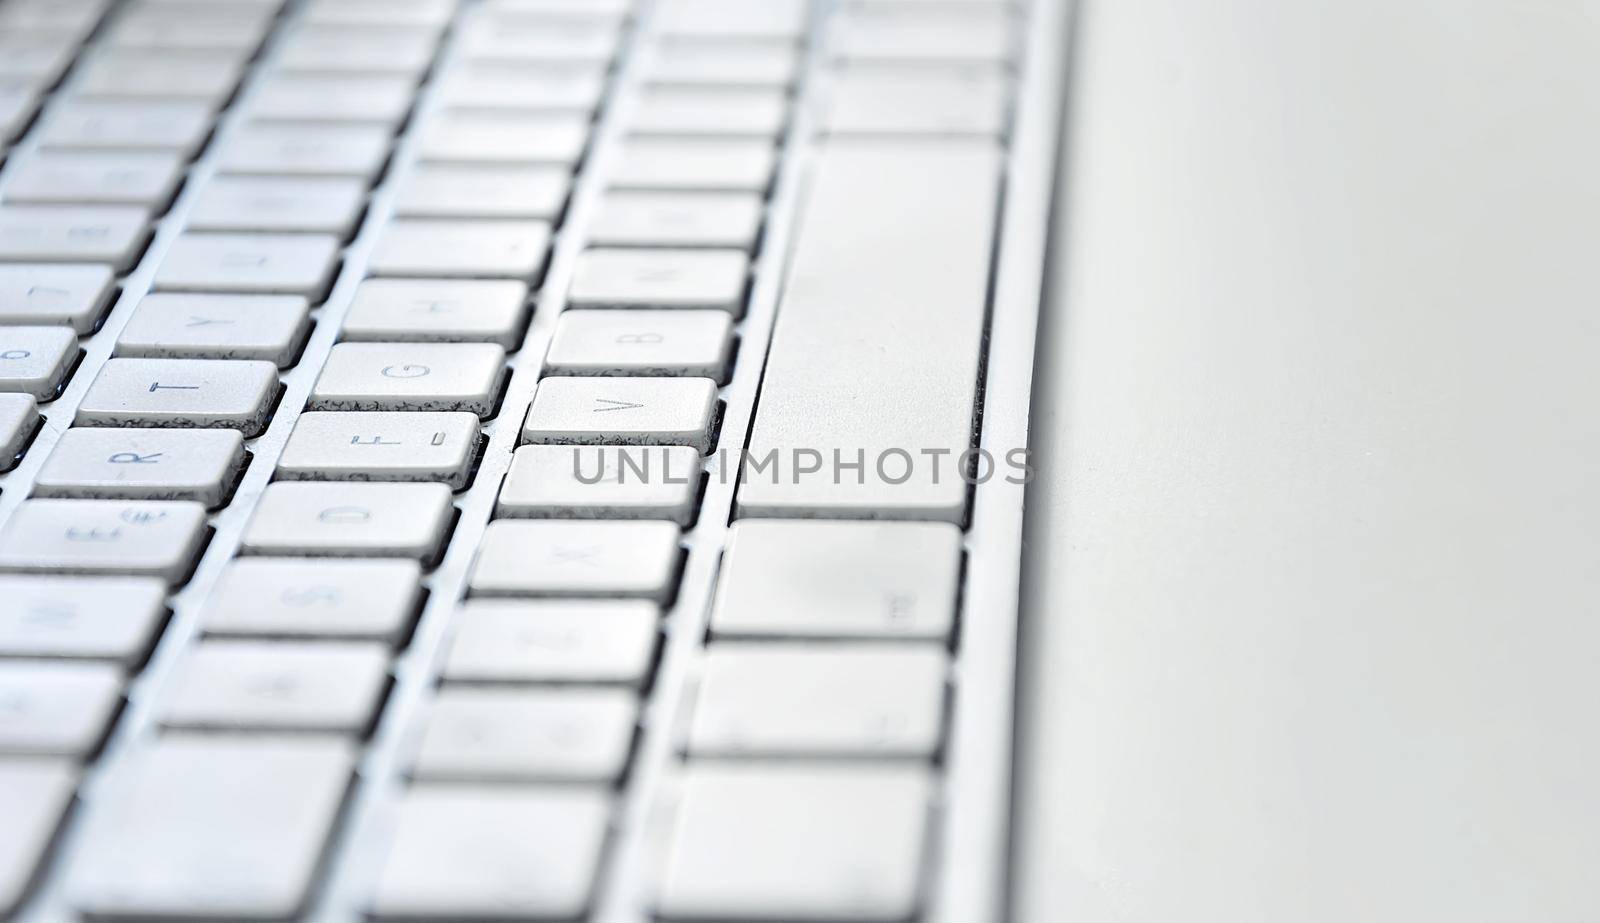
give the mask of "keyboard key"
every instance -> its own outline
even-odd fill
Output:
[[[137,150],[165,150],[186,157],[194,154],[211,131],[212,114],[210,105],[197,101],[143,101],[74,99],[70,97],[47,108],[35,132],[42,147],[57,148]]]
[[[90,915],[162,919],[217,918],[289,919],[295,916],[306,900],[351,777],[352,754],[347,742],[337,739],[250,739],[233,736],[166,736],[149,741],[130,763],[119,765],[87,815],[82,850],[69,879],[69,898],[79,911]]]
[[[675,592],[680,554],[678,526],[667,522],[594,522],[501,520],[492,522],[486,528],[471,578],[471,594],[485,596],[638,597],[665,603]]]
[[[515,518],[623,519],[668,519],[687,527],[694,518],[701,479],[700,456],[695,449],[684,446],[582,446],[528,445],[517,448],[496,506],[497,516]]]
[[[114,289],[112,272],[109,267],[93,265],[0,265],[0,324],[65,324],[80,333],[88,333],[99,323]],[[5,230],[0,226],[0,248],[4,247]]]
[[[582,157],[591,125],[587,115],[567,114],[486,113],[456,110],[445,110],[425,121],[419,128],[417,142],[420,160],[431,162],[510,164],[554,164],[571,167]]]
[[[0,613],[0,657],[112,661],[127,668],[141,663],[166,619],[165,584],[157,579],[24,576],[0,576],[0,598],[6,599],[7,609]]]
[[[410,767],[412,777],[424,781],[531,782],[611,782],[620,777],[628,760],[639,705],[633,691],[620,689],[537,690],[448,688],[442,689],[424,712],[422,730]]]
[[[859,66],[835,70],[830,76],[831,85],[821,129],[832,134],[963,135],[998,135],[1004,130],[1007,83],[1005,72],[998,66],[896,66],[885,67]]]
[[[495,15],[520,22],[583,19],[603,22],[619,28],[629,19],[633,11],[633,0],[488,0],[484,7]]]
[[[520,343],[528,314],[528,285],[514,280],[459,280],[367,279],[360,284],[345,316],[342,339],[352,341],[421,342],[493,342],[512,350]]]
[[[764,192],[770,184],[776,167],[777,151],[770,141],[756,138],[688,139],[634,138],[622,144],[612,165],[609,186],[614,189],[670,190],[724,190]]]
[[[590,903],[608,825],[609,795],[604,789],[583,787],[517,788],[472,788],[452,786],[420,786],[409,789],[398,807],[393,840],[368,911],[377,919],[580,919]]]
[[[203,185],[193,199],[187,217],[187,226],[190,230],[257,232],[321,232],[344,239],[351,235],[366,203],[366,184],[360,180],[348,177],[274,177],[214,176]]]
[[[275,9],[273,4],[232,4],[222,7],[200,3],[151,3],[127,8],[111,22],[103,40],[108,45],[131,48],[175,50],[231,50],[245,55],[260,44],[268,29]]]
[[[731,42],[692,38],[657,40],[644,54],[641,70],[649,84],[660,86],[686,86],[785,87],[794,83],[798,69],[799,56],[797,44],[786,39]]]
[[[707,378],[571,378],[553,377],[540,380],[523,428],[524,442],[562,444],[688,445],[705,454],[712,446],[717,405],[716,384]]]
[[[278,462],[277,477],[287,480],[438,481],[455,490],[464,489],[470,478],[479,438],[479,419],[474,414],[455,412],[309,412],[301,414]]]
[[[718,381],[726,381],[733,344],[733,319],[726,311],[672,310],[630,310],[626,311],[570,309],[561,313],[544,363],[547,374],[578,376],[605,376],[632,375],[705,377]]]
[[[805,6],[800,0],[772,0],[759,4],[751,4],[734,0],[669,0],[663,4],[658,27],[662,35],[670,37],[690,37],[698,39],[731,39],[748,40],[797,39],[802,32],[805,24]]]
[[[120,357],[219,359],[246,359],[270,362],[284,369],[293,364],[310,330],[307,299],[299,296],[156,293],[144,296],[119,335],[115,352]]]
[[[161,723],[168,728],[239,731],[299,731],[363,735],[372,722],[387,684],[388,648],[381,644],[348,642],[308,644],[243,640],[213,640],[194,645],[181,665],[161,714]]]
[[[23,502],[0,530],[0,572],[30,572],[123,575],[160,577],[175,585],[187,576],[206,540],[204,506],[191,502],[134,502],[107,500],[34,499]]]
[[[945,640],[954,623],[961,568],[961,532],[949,523],[867,523],[740,520],[731,526],[710,627],[715,637],[915,638]]]
[[[775,138],[783,131],[788,111],[788,96],[782,89],[752,88],[646,88],[627,124],[634,135],[709,136],[748,136]]]
[[[99,207],[0,205],[0,263],[107,263],[119,271],[129,269],[149,239],[145,210],[129,207]],[[37,295],[43,286],[46,296],[34,300],[59,305],[63,297],[51,290],[67,288],[47,280],[21,283]],[[82,274],[77,285],[87,286],[90,269],[83,267],[71,267]],[[86,289],[73,289],[69,295],[87,294]]]
[[[930,771],[923,767],[884,765],[710,765],[691,765],[684,776],[655,907],[658,916],[674,920],[824,919],[842,921],[909,920],[917,915],[923,881],[922,860],[934,785]]]
[[[20,459],[25,448],[34,435],[41,420],[34,400],[30,395],[0,393],[0,471],[9,470]]]
[[[280,389],[276,367],[267,361],[115,358],[106,362],[81,402],[75,420],[78,425],[128,427],[234,428],[252,437],[264,429],[271,407]]]
[[[125,429],[75,427],[64,432],[36,477],[34,494],[43,497],[147,500],[191,500],[212,508],[221,506],[246,461],[242,435],[235,430]]]
[[[555,64],[457,60],[436,77],[438,99],[442,106],[460,109],[490,109],[504,111],[571,111],[589,113],[597,109],[605,88],[607,71],[600,62]]]
[[[497,344],[343,343],[334,346],[310,396],[310,408],[320,410],[466,411],[487,417],[497,404],[504,375],[504,349]]]
[[[696,687],[692,720],[685,747],[692,756],[749,757],[856,757],[879,756],[931,758],[939,746],[943,730],[946,656],[942,647],[930,644],[898,646],[815,643],[805,644],[714,644],[708,649]]]
[[[325,560],[273,558],[241,558],[230,563],[204,607],[203,628],[207,636],[364,639],[398,643],[407,632],[422,603],[421,570],[416,560]]]
[[[464,603],[454,621],[442,674],[445,681],[495,683],[566,683],[642,685],[649,675],[658,638],[659,610],[650,602],[629,600],[565,602],[480,599]]]
[[[324,122],[374,122],[392,130],[404,120],[410,109],[416,86],[415,79],[407,75],[345,75],[335,76],[288,74],[267,75],[258,85],[244,107],[248,116],[257,121]]]
[[[121,703],[122,672],[110,664],[0,663],[0,755],[53,755],[83,758],[97,749]]]
[[[762,224],[763,204],[760,196],[753,193],[721,193],[613,192],[605,196],[589,230],[589,241],[597,246],[680,247],[713,247],[749,250],[754,247]]]
[[[64,385],[67,375],[78,360],[79,348],[75,331],[64,327],[0,327],[0,392],[23,393],[43,402],[54,399]]]
[[[406,219],[390,221],[382,230],[371,254],[368,269],[372,275],[426,277],[497,277],[533,280],[542,272],[550,244],[551,230],[547,222],[514,220],[464,221]]]
[[[459,29],[455,51],[460,57],[475,61],[550,63],[562,62],[603,63],[611,60],[616,51],[619,35],[616,18],[604,16],[574,17],[545,17],[502,14],[492,9],[485,9],[464,21]]]
[[[449,19],[455,6],[455,0],[310,0],[303,13],[304,22],[321,25],[364,26],[378,26],[399,25],[436,28],[442,27]]]
[[[567,297],[573,307],[640,307],[717,308],[739,316],[743,311],[749,264],[747,253],[733,250],[666,250],[590,249],[580,256]]]
[[[65,33],[77,39],[93,29],[109,6],[109,0],[10,0],[0,7],[0,28],[13,29],[19,32],[36,30],[46,32]]]
[[[302,23],[283,32],[275,44],[275,55],[268,64],[275,69],[288,72],[321,73],[398,73],[416,76],[426,70],[434,54],[438,38],[437,29],[378,24],[356,27]]]
[[[196,51],[178,52],[107,47],[95,50],[77,67],[73,91],[78,97],[99,98],[153,99],[171,98],[200,100],[213,107],[219,106],[231,96],[239,81],[245,61],[238,53],[224,51]]]
[[[317,300],[329,289],[338,261],[339,239],[327,234],[215,234],[190,231],[179,236],[171,245],[156,272],[153,287],[167,291],[207,291],[294,294]]]
[[[217,158],[219,172],[226,174],[250,174],[296,176],[354,176],[370,183],[378,174],[387,160],[392,139],[389,131],[381,125],[350,124],[294,126],[263,124],[245,124],[221,140]]]
[[[77,780],[76,770],[69,761],[29,759],[0,760],[0,816],[7,820],[0,828],[0,916],[8,916],[17,908],[49,850],[62,819],[72,799]]]
[[[1013,19],[1006,9],[954,4],[940,8],[896,8],[892,6],[855,6],[832,18],[825,46],[836,61],[852,63],[875,62],[913,63],[936,61],[971,62],[1003,64],[1013,56]]]
[[[560,216],[566,202],[572,177],[566,168],[541,166],[518,167],[423,165],[415,167],[397,181],[395,214],[405,217],[445,218],[532,218],[553,220]]]
[[[254,555],[411,558],[425,562],[434,561],[452,525],[453,511],[450,489],[441,483],[387,484],[280,482],[267,486],[242,539],[242,553]]]
[[[141,206],[159,209],[171,200],[184,173],[185,163],[179,155],[162,152],[140,153],[109,153],[54,151],[37,151],[16,157],[8,165],[0,185],[0,198],[9,203],[88,205],[100,204]]]
[[[53,31],[11,30],[0,31],[0,79],[21,81],[35,91],[43,91],[54,85],[70,64],[78,49],[78,36]]]
[[[781,299],[748,448],[755,459],[774,452],[791,459],[799,449],[866,460],[864,477],[803,476],[744,479],[739,488],[736,513],[741,517],[831,517],[965,520],[968,485],[951,464],[935,465],[941,451],[951,463],[971,447],[1002,153],[993,140],[929,139],[911,146],[898,139],[829,142],[815,163],[804,217]],[[897,452],[911,459],[902,467]]]

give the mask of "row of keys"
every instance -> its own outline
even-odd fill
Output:
[[[733,132],[696,122],[708,96],[648,92],[581,261],[589,291],[575,284],[470,584],[454,622],[442,678],[403,748],[402,769],[416,782],[394,805],[393,842],[365,909],[378,918],[484,915],[576,918],[590,905],[612,811],[608,787],[627,771],[638,701],[631,690],[650,682],[659,603],[671,601],[680,557],[679,528],[694,521],[700,453],[714,438],[717,384],[730,369],[748,267],[725,254],[748,254],[760,240],[761,198],[773,165],[771,96],[760,92],[722,96],[738,113]],[[379,235],[392,269],[362,284],[339,346],[375,346],[355,388],[335,388],[336,374],[321,398],[395,402],[318,404],[314,395],[232,562],[202,612],[205,640],[181,663],[172,698],[157,709],[167,727],[361,735],[382,701],[387,650],[403,642],[420,603],[420,573],[448,539],[451,491],[470,479],[478,414],[494,410],[427,401],[465,392],[438,386],[439,370],[488,365],[455,350],[425,356],[411,345],[489,344],[513,348],[527,322],[526,290],[493,296],[503,308],[485,313],[414,310],[417,285],[535,283],[542,270],[543,243],[480,221],[558,222],[574,133],[549,118],[535,160],[515,164],[514,204],[439,207],[487,178],[473,171],[504,166],[504,122],[443,90],[527,75],[487,66],[523,63],[553,30],[523,28],[528,11],[551,1],[489,0],[459,22],[460,59],[439,70],[441,98],[457,109],[451,127],[482,130],[473,144],[433,141],[438,159],[395,181],[400,220]],[[669,800],[668,850],[654,911],[665,918],[729,919],[797,913],[834,919],[907,918],[915,913],[934,779],[925,761],[941,747],[945,663],[959,581],[960,535],[940,525],[894,534],[784,532],[737,525],[680,748],[690,759]],[[80,910],[145,916],[290,916],[304,903],[349,781],[352,751],[342,741],[161,736],[121,769],[85,834],[90,845],[67,892]],[[801,5],[667,0],[659,6],[663,37],[646,79],[703,88],[719,82],[782,87],[784,62],[740,60],[742,42],[786,42],[802,27]],[[449,3],[308,3],[300,25],[330,36],[367,18],[399,16],[423,27],[443,22]],[[742,637],[905,638],[921,643],[897,646],[736,643]],[[579,479],[590,460],[598,471],[654,463],[675,475],[649,480],[653,497],[620,475]],[[575,61],[606,45],[607,30],[590,24],[557,33]],[[850,757],[851,765],[728,762],[756,755]],[[494,261],[484,251],[509,243],[539,250],[541,263]],[[824,623],[806,601],[820,582],[837,592]],[[405,242],[410,229],[419,237],[476,241],[431,252]],[[551,92],[580,102],[587,79],[577,70]],[[381,370],[421,366],[415,391]],[[34,800],[49,805],[50,779],[26,780]],[[794,605],[758,606],[764,582]],[[721,56],[700,54],[709,38],[738,40]],[[351,54],[351,68],[381,70],[378,55]],[[275,359],[269,356],[137,356],[127,358]],[[177,785],[200,773],[228,785]],[[290,228],[211,227],[206,230],[281,232]],[[293,228],[344,238],[338,227]],[[525,597],[640,597],[575,601]]]
[[[191,158],[209,136],[217,110],[226,104],[277,15],[278,2],[253,2],[228,11],[192,10],[168,0],[147,0],[116,7],[29,133],[30,147],[8,158],[0,177],[0,325],[0,392],[21,392],[44,404],[62,392],[82,353],[74,337],[97,329],[115,293],[114,275],[133,267],[151,236],[148,222],[174,199]],[[263,359],[289,365],[310,327],[304,302],[221,306],[216,312],[178,296],[153,296],[117,342],[118,356],[196,356]],[[124,491],[114,486],[119,473],[133,470],[127,463],[148,454],[176,460],[181,447],[166,441],[161,449],[111,446],[106,439],[73,432],[61,441],[34,495],[196,500],[212,507],[223,502],[244,459],[236,437],[200,438],[205,451],[163,469],[175,476]],[[270,408],[278,383],[255,366],[243,364],[206,380],[207,400],[194,409],[217,425],[253,432]],[[7,34],[32,49],[17,61],[38,60],[40,50],[70,46],[72,53],[109,5],[71,0],[50,13],[29,2],[8,5],[17,12]],[[102,369],[100,394],[78,408],[76,423],[115,426],[130,378],[149,378],[151,401],[130,407],[141,425],[188,424],[187,408],[164,406],[171,394],[161,377],[137,369]],[[196,242],[185,241],[185,250],[162,266],[163,287],[182,290],[208,259],[234,259],[192,252]],[[157,569],[170,576],[186,573],[195,543],[176,534],[174,558]],[[63,52],[49,74],[53,83],[74,57]],[[238,328],[238,348],[211,328]],[[177,384],[173,390],[200,390],[200,386]]]
[[[126,674],[142,665],[167,620],[166,589],[185,581],[209,539],[206,510],[226,503],[249,457],[244,440],[262,429],[280,390],[276,371],[293,364],[310,330],[310,303],[327,289],[343,240],[365,204],[365,188],[344,180],[301,181],[299,185],[223,175],[198,190],[189,225],[157,269],[156,291],[137,305],[71,421],[34,477],[32,494],[0,529],[0,570],[39,573],[0,579],[0,801],[8,822],[0,837],[0,916],[21,899],[75,791],[80,764],[93,757],[119,711]],[[80,353],[75,337],[98,329],[115,293],[115,276],[134,267],[150,237],[150,223],[177,195],[192,156],[203,146],[279,13],[277,0],[199,6],[164,0],[119,4],[32,128],[29,147],[9,158],[0,174],[0,325],[0,393],[0,448],[21,451],[13,429],[37,427],[31,400],[50,401],[64,388]],[[241,719],[216,704],[283,694],[283,687],[221,682],[248,676],[223,663],[224,677],[191,663],[159,720],[170,727],[210,727]],[[307,92],[329,89],[282,77],[268,79],[251,104],[260,118],[309,116]],[[0,6],[0,33],[11,39],[16,17],[55,30],[84,0],[8,0]],[[217,235],[234,230],[314,232],[304,237]],[[0,135],[9,141],[12,111],[0,86]],[[142,812],[151,803],[97,802],[97,818],[118,807]],[[72,51],[95,24],[86,17],[64,42]],[[18,37],[30,55],[53,46],[36,35]],[[253,228],[236,226],[241,212],[263,216]],[[90,852],[117,836],[101,832],[90,837]],[[18,415],[11,405],[25,394],[31,405]]]
[[[962,555],[960,529],[945,523],[780,522],[741,518],[729,533],[704,650],[693,665],[673,742],[685,761],[669,788],[659,836],[666,857],[653,910],[668,919],[826,918],[831,919],[901,919],[916,916],[923,888],[925,835],[936,797],[932,763],[942,751]],[[938,7],[862,3],[843,8],[829,22],[826,55],[849,66],[830,70],[820,90],[821,130],[834,135],[870,132],[995,135],[1002,131],[1011,20],[1003,5]],[[769,4],[732,18],[735,28],[778,29],[783,14],[800,15],[799,5]],[[664,18],[702,6],[697,0],[666,0]],[[970,62],[958,68],[944,60],[947,47]]]
[[[483,538],[471,582],[473,594],[507,596],[630,596],[669,601],[675,589],[680,555],[678,525],[670,521],[607,522],[504,520],[492,523]],[[430,564],[441,554],[454,518],[450,487],[443,483],[341,483],[320,481],[277,481],[264,492],[241,540],[244,555],[406,558]],[[20,504],[0,534],[0,571],[153,576],[175,585],[186,579],[207,539],[205,505],[189,500],[134,502],[107,500],[37,498]],[[684,504],[664,512],[686,520],[693,512]],[[518,512],[548,512],[550,507],[531,504]],[[554,504],[560,513],[571,499],[563,497]],[[520,499],[514,493],[505,504],[509,508]]]
[[[658,603],[674,594],[680,557],[678,523],[500,522],[490,525],[474,563],[468,591],[474,596],[639,596],[643,600],[583,602],[476,598],[456,612],[439,688],[414,727],[405,769],[416,783],[400,802],[393,842],[370,909],[377,916],[517,915],[579,917],[587,906],[598,872],[610,807],[597,788],[467,788],[476,781],[612,784],[626,771],[639,709],[635,689],[647,683],[657,641]],[[497,141],[516,140],[516,150],[559,162],[577,158],[583,136],[552,110],[591,99],[595,87],[578,68],[555,80],[514,66],[558,42],[570,57],[609,55],[621,15],[621,2],[584,4],[584,15],[559,24],[543,18],[540,3],[498,2],[472,9],[458,28],[457,50],[473,67],[444,70],[440,88],[446,104],[458,103],[457,88],[475,84],[476,98],[520,99],[547,111],[524,117],[517,131],[500,128],[489,118],[459,111],[451,138],[425,141],[423,156],[498,172],[506,155]],[[620,362],[647,374],[722,377],[732,356],[732,324],[746,269],[738,265],[736,284],[693,306],[715,309],[664,344],[655,322],[571,326],[566,315],[557,320],[572,375],[602,374]],[[447,217],[506,217],[480,201],[505,201],[504,189],[474,194],[499,178],[487,175],[473,188],[462,172],[440,173],[433,196],[401,188],[400,212]],[[548,443],[605,441],[584,418],[552,416],[547,409],[524,420],[525,441]],[[671,222],[639,211],[657,203],[608,197],[601,211],[616,211],[617,244],[627,246],[629,233],[661,233]],[[510,187],[524,212],[556,212],[557,192],[532,167]],[[384,322],[391,328],[413,326],[408,339],[483,339],[454,333],[461,321],[433,316],[407,325],[391,310]],[[713,427],[715,385],[695,391],[700,413],[683,415],[680,437],[702,444]],[[544,479],[515,461],[499,509],[504,517],[513,481],[544,490]],[[577,399],[625,412],[642,404],[596,391]],[[531,684],[605,683],[633,688],[556,692]],[[543,511],[533,492],[519,509],[528,515],[585,515],[574,507]],[[554,467],[569,447],[524,445],[517,459],[543,450]],[[352,310],[344,338],[362,338],[363,311]],[[648,397],[650,410],[675,407],[679,396],[662,393]],[[739,236],[740,214],[720,217],[723,236]],[[548,834],[529,845],[517,825],[535,823]],[[698,451],[685,447],[678,463],[698,475]],[[692,515],[686,498],[673,501],[679,524]],[[636,340],[642,346],[619,357],[614,346]],[[524,859],[506,863],[511,847]]]
[[[353,314],[346,340],[328,360],[304,414],[250,523],[241,550],[204,608],[204,639],[181,659],[155,715],[169,731],[291,732],[360,737],[382,707],[389,648],[404,641],[421,602],[420,572],[441,554],[454,518],[450,490],[464,487],[479,443],[478,416],[493,414],[505,373],[504,350],[518,343],[527,318],[527,283],[536,282],[571,179],[541,165],[574,162],[587,132],[560,126],[540,139],[468,105],[519,93],[551,73],[442,68],[438,98],[461,106],[423,129],[418,147],[439,154],[396,182],[398,219],[380,230],[369,272],[404,287],[448,280],[504,279],[498,314],[434,309],[460,295],[432,293],[427,321],[477,324],[447,346],[424,330],[390,338],[379,328],[398,319],[381,296]],[[325,292],[389,143],[369,126],[392,127],[410,104],[406,78],[331,79],[273,74],[256,84],[241,126],[217,155],[222,173],[193,193],[188,222],[79,409],[79,428],[66,434],[37,477],[35,492],[0,533],[0,568],[29,571],[148,574],[153,590],[182,580],[206,538],[200,506],[224,503],[242,463],[242,440],[260,431],[278,390],[275,369],[292,365],[309,328],[307,307]],[[305,898],[349,778],[350,750],[290,746],[240,754],[234,740],[177,736],[146,743],[92,812],[68,897],[81,911],[119,915],[292,915]],[[606,781],[620,777],[632,744],[637,694],[615,689],[591,692],[451,693],[428,710],[408,766],[418,780]],[[373,21],[436,29],[453,3],[307,3],[263,66],[280,69],[359,64],[343,45]],[[587,902],[606,825],[607,798],[597,790],[583,812],[494,812],[552,830],[549,869],[564,869],[557,897],[575,912]],[[22,205],[96,203],[128,161],[51,161],[1,185]],[[0,635],[0,655],[45,651],[113,649],[103,619],[85,618],[52,639],[39,637],[33,618]],[[644,685],[655,641],[653,606],[623,615],[643,653],[621,664],[613,637],[596,638],[591,664],[625,687]],[[70,777],[52,803],[44,781],[28,778],[25,795],[46,810],[26,813],[21,874],[44,844],[71,790]],[[125,203],[159,209],[177,186],[150,159],[148,178],[118,187]],[[560,657],[575,630],[570,619],[544,642],[571,681],[585,681],[580,664]],[[174,871],[158,882],[109,858],[128,848]],[[512,145],[534,152],[534,164],[483,177],[455,164],[522,160]],[[550,92],[596,101],[603,65]],[[194,771],[229,775],[226,787],[173,786],[170,781]],[[237,846],[260,835],[286,851],[268,860]],[[174,30],[178,44],[200,39],[216,18]],[[123,269],[143,244],[128,237],[111,262]],[[80,498],[107,495],[175,498],[160,504]],[[462,39],[492,61],[507,45]],[[251,807],[218,805],[241,789],[252,792]],[[230,844],[200,834],[193,821],[203,816]],[[29,252],[37,261],[62,258],[48,241]],[[588,856],[565,832],[590,829]],[[331,484],[343,478],[437,483]],[[180,79],[170,73],[150,76],[144,90]],[[389,71],[392,59],[380,52],[365,59]],[[480,130],[475,137],[451,136],[461,124]],[[375,908],[408,898],[390,892]],[[541,640],[519,630],[526,650]]]

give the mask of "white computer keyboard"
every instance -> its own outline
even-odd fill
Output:
[[[1034,0],[0,0],[0,541],[0,914],[31,922],[78,919],[920,920],[983,923],[1003,913],[1022,451],[1064,43],[1064,3]]]

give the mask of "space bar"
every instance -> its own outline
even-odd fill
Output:
[[[820,146],[776,322],[737,497],[741,517],[813,517],[965,520],[968,486],[957,463],[971,445],[1001,163],[1000,147],[986,139],[917,140],[839,138]]]

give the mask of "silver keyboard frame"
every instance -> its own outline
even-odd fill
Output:
[[[456,497],[459,519],[444,560],[424,581],[430,594],[410,643],[393,661],[394,687],[357,768],[357,778],[306,919],[327,923],[355,921],[383,856],[373,845],[386,836],[403,783],[398,771],[418,705],[429,695],[449,621],[509,462],[574,265],[639,84],[632,49],[650,29],[653,1],[640,0],[551,256],[526,338],[510,363],[512,374],[499,414],[483,427],[489,443],[472,486]],[[925,922],[978,923],[1006,918],[1008,898],[1015,667],[1024,488],[997,477],[975,488],[968,531],[952,712],[944,758],[943,798],[937,810]],[[326,302],[313,315],[317,323],[299,364],[282,375],[285,394],[267,430],[251,444],[253,459],[229,506],[211,516],[214,535],[192,580],[172,599],[173,616],[149,662],[128,687],[128,703],[100,758],[89,768],[45,874],[17,920],[27,923],[64,923],[78,918],[66,901],[65,880],[87,810],[92,808],[109,775],[157,730],[156,707],[185,650],[199,639],[199,609],[231,557],[334,340],[381,227],[393,210],[393,178],[413,158],[413,126],[434,106],[432,84],[425,84]],[[1070,0],[1030,0],[1020,63],[992,283],[980,445],[998,457],[1027,441],[1034,349],[1063,102]],[[708,483],[697,525],[683,535],[686,555],[679,595],[664,619],[665,635],[654,686],[642,712],[639,742],[619,804],[591,918],[599,923],[644,923],[658,844],[651,837],[680,767],[673,745],[685,683],[702,644],[735,487],[713,476]],[[720,392],[726,407],[717,446],[735,451],[745,445],[792,235],[811,157],[812,114],[807,93],[822,65],[819,29],[836,0],[813,0],[811,38],[769,210],[732,380]],[[281,22],[252,67],[135,270],[127,276],[102,329],[82,341],[85,357],[62,396],[43,407],[45,422],[19,467],[0,476],[0,523],[27,497],[33,479],[64,430],[184,221],[197,188],[215,172],[217,142],[240,126],[242,108],[264,72],[255,64],[271,55]]]

